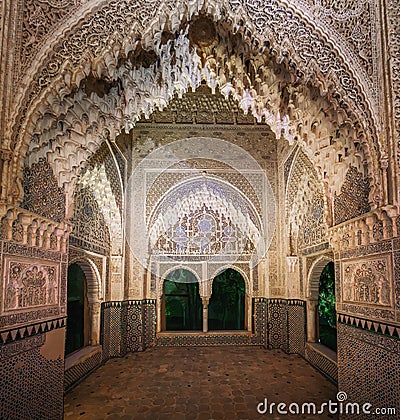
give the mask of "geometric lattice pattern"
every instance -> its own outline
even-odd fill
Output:
[[[305,302],[301,301],[297,304],[290,304],[287,306],[288,326],[288,353],[294,353],[302,355],[304,358],[305,354],[305,341],[306,337],[305,326],[305,308],[304,303]]]
[[[102,357],[101,348],[99,347],[98,351],[92,354],[88,357],[76,364],[71,367],[65,371],[64,380],[64,391],[67,391],[72,388],[72,386],[77,384],[77,382],[81,380],[85,377],[100,365],[102,361]]]
[[[267,299],[263,298],[253,298],[253,312],[254,310],[253,319],[253,324],[252,329],[254,333],[258,335],[258,339],[261,345],[266,346],[267,334]]]
[[[90,250],[94,250],[93,245],[108,250],[110,247],[110,234],[109,229],[105,221],[104,216],[98,203],[91,187],[90,186],[77,189],[74,199],[75,203],[75,210],[73,220],[73,230],[70,237],[79,238],[82,242],[81,247]]]
[[[216,346],[223,346],[225,345],[232,346],[260,345],[259,337],[249,333],[217,334],[216,333],[210,334],[204,334],[188,333],[190,334],[172,335],[162,335],[157,338],[157,346],[164,347],[185,347]]]
[[[296,353],[304,355],[305,327],[305,306],[304,301],[296,300],[253,298],[253,321],[252,332],[222,333],[204,334],[200,332],[179,334],[162,334],[156,337],[156,300],[134,300],[119,302],[108,302],[103,304],[102,309],[103,329],[102,334],[103,358],[120,357],[129,352],[141,351],[153,346],[179,346],[259,345],[266,346],[271,349],[281,349],[288,353]]]
[[[305,330],[305,301],[293,299],[288,300],[284,299],[267,299],[267,321],[266,334],[267,336],[266,345],[268,349],[280,349],[287,353],[296,353],[304,356]]]
[[[326,356],[323,351],[319,351],[318,345],[313,345],[307,344],[305,351],[305,358],[315,367],[330,378],[333,382],[337,383],[338,379],[338,371],[337,362],[331,358]]]
[[[103,359],[107,359],[111,357],[117,357],[122,356],[121,351],[121,339],[123,335],[121,327],[121,321],[122,307],[121,302],[108,302],[102,305],[103,331],[102,339],[103,349]]]
[[[143,343],[143,350],[150,347],[155,345],[156,337],[156,306],[154,300],[144,300],[142,304],[143,329],[142,331]]]
[[[141,302],[137,301],[127,306],[125,312],[124,317],[126,317],[126,327],[127,335],[126,340],[127,342],[126,347],[126,351],[128,352],[143,351],[142,342],[142,311]]]
[[[335,196],[334,203],[335,224],[339,224],[343,222],[369,212],[370,208],[369,201],[368,202],[370,187],[368,178],[364,178],[361,173],[358,172],[356,168],[350,166],[343,184],[339,195]]]
[[[386,408],[395,407],[399,411],[400,391],[400,377],[399,373],[400,361],[400,341],[395,339],[340,323],[338,323],[338,350],[339,372],[339,390],[347,393],[349,401],[361,403],[369,402],[373,408]],[[400,417],[387,415],[381,418],[394,420]],[[345,416],[350,419],[360,419],[360,416]]]
[[[156,303],[155,300],[146,299],[148,300],[132,300],[113,302],[107,302],[102,305],[102,323],[103,327],[102,332],[103,360],[113,357],[120,357],[129,352],[143,351],[148,347],[155,344],[156,319],[155,314]]]
[[[267,336],[268,338],[267,345],[269,349],[281,349],[286,352],[288,351],[287,334],[287,314],[286,301],[282,299],[274,299],[269,301],[268,308],[268,329]]]
[[[35,419],[58,419],[62,418],[63,410],[63,394],[64,360],[60,357],[54,360],[49,360],[40,354],[40,348],[32,348],[7,359],[2,359],[0,366],[0,388],[1,392],[0,405],[0,415],[1,419],[19,420],[24,419],[32,419],[32,413],[35,413]],[[15,344],[8,344],[11,346],[15,346]]]
[[[24,168],[24,176],[23,180],[24,198],[21,207],[26,209],[32,212],[53,220],[60,222],[65,218],[65,197],[63,188],[58,187],[57,180],[49,163],[44,158],[40,158],[38,162],[33,164],[30,168]]]

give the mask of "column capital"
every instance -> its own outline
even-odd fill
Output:
[[[209,302],[209,299],[211,299],[207,296],[201,296],[203,306],[208,306]]]

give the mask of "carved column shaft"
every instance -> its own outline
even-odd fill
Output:
[[[309,299],[307,302],[307,341],[310,342],[317,342],[318,340],[318,300],[316,299]]]
[[[95,302],[90,305],[91,321],[91,325],[89,343],[91,345],[98,345],[100,342],[100,302]]]
[[[203,331],[204,333],[208,332],[208,310],[209,298],[207,297],[202,297],[203,313]]]

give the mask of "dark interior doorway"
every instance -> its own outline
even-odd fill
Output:
[[[209,330],[243,330],[245,326],[245,282],[241,274],[235,270],[229,268],[222,272],[214,278],[213,282],[212,293],[209,303],[208,312],[208,326]]]
[[[202,330],[202,303],[199,292],[199,284],[194,274],[187,270],[181,269],[177,269],[170,273],[164,283],[164,299],[165,329],[169,331]]]
[[[71,264],[68,269],[67,296],[67,322],[66,335],[65,356],[85,346],[85,321],[87,308],[86,299],[86,281],[84,272],[78,264]]]

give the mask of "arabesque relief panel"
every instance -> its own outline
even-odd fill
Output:
[[[5,283],[3,299],[2,311],[6,312],[30,309],[36,307],[58,305],[59,295],[58,291],[59,287],[57,282],[59,266],[51,262],[47,263],[42,262],[37,264],[27,260],[22,259],[12,260],[7,258],[5,262],[4,273]]]
[[[6,255],[3,259],[3,265],[2,275],[3,279],[0,312],[0,328],[6,326],[33,321],[39,319],[46,319],[58,316],[61,312],[61,298],[64,292],[60,284],[62,268],[60,263],[55,261]]]
[[[342,261],[342,297],[344,303],[349,303],[367,305],[378,307],[393,308],[393,300],[391,258],[391,254],[384,254],[370,258],[364,258],[361,260],[348,260]]]

